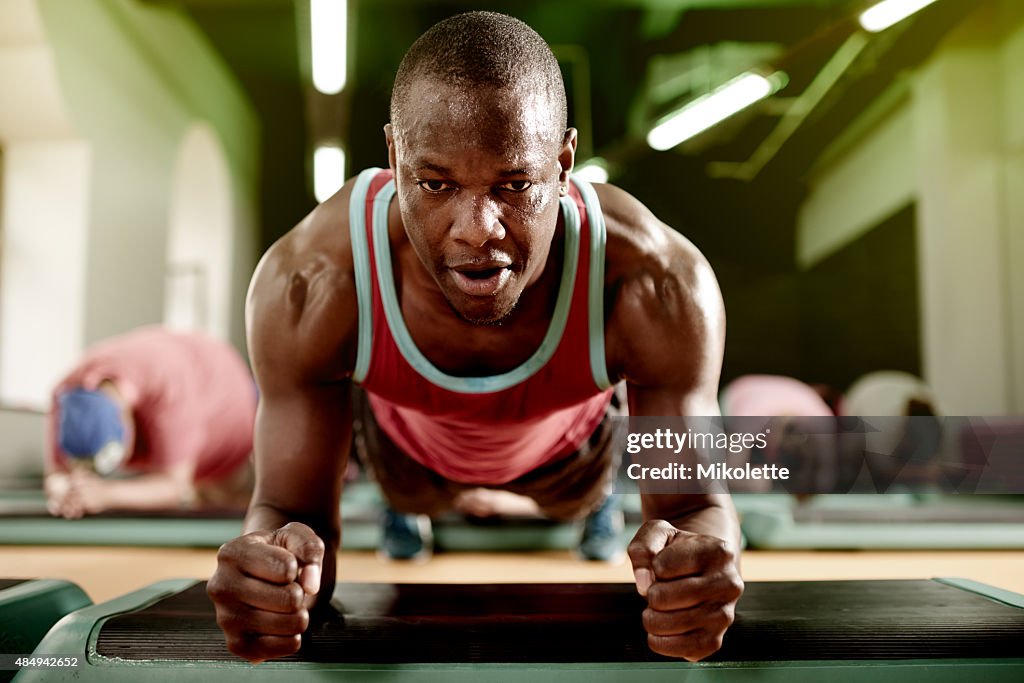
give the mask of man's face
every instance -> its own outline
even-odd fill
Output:
[[[566,184],[575,149],[575,131],[554,130],[548,98],[510,89],[453,87],[425,77],[413,83],[398,127],[386,126],[390,165],[394,171],[400,210],[411,244],[457,314],[471,323],[498,324],[512,312],[525,287],[536,280],[544,268],[558,220],[560,185]]]

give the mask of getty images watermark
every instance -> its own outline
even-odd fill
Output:
[[[623,461],[619,479],[620,487],[627,484],[647,493],[760,492],[817,493],[868,492],[1024,493],[1024,418],[983,417],[815,417],[771,416],[763,417],[620,417]]]

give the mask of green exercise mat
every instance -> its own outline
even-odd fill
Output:
[[[743,532],[749,547],[763,549],[870,549],[889,550],[912,549],[1024,549],[1024,496],[907,494],[862,494],[822,495],[799,501],[789,496],[773,494],[761,497],[750,495],[736,497]]]
[[[239,513],[209,511],[193,513],[175,511],[142,515],[135,513],[110,513],[71,520],[52,517],[47,513],[42,491],[0,491],[0,544],[17,545],[98,545],[176,547],[217,547],[240,534],[243,521]],[[513,518],[486,520],[469,520],[457,514],[446,514],[434,521],[435,548],[439,551],[501,552],[574,549],[580,540],[581,523],[560,523],[534,518]],[[341,506],[343,523],[342,541],[344,550],[374,550],[379,547],[382,501],[377,486],[366,481],[347,484]],[[622,496],[628,524],[622,534],[623,549],[639,524],[639,503],[636,497]]]

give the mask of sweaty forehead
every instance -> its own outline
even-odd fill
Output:
[[[448,149],[454,151],[461,147],[481,147],[503,157],[546,156],[560,143],[563,131],[559,130],[549,97],[525,87],[450,86],[433,79],[421,79],[412,85],[398,121],[393,122],[403,151],[414,155],[432,150]]]

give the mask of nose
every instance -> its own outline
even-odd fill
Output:
[[[505,228],[500,219],[500,210],[493,198],[485,195],[471,195],[460,197],[453,220],[451,231],[451,237],[455,240],[474,248],[479,248],[492,241],[499,241],[505,238]]]

